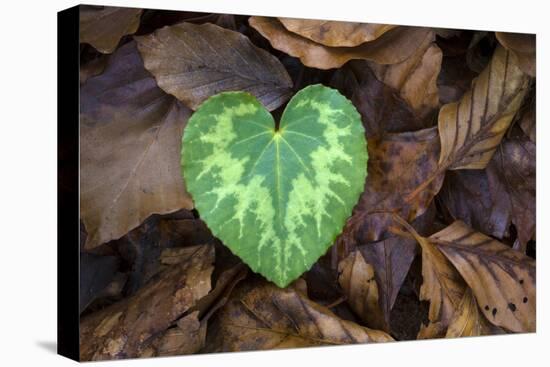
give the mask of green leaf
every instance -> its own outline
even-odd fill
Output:
[[[316,260],[327,251],[343,227],[363,189],[367,171],[367,157],[366,142],[360,116],[352,104],[337,91],[320,85],[312,85],[298,92],[287,105],[277,131],[272,115],[251,95],[243,92],[225,92],[212,97],[205,101],[189,120],[183,136],[182,168],[187,187],[202,218],[217,237],[256,272],[260,273],[283,288],[311,267]]]

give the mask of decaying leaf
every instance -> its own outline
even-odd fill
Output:
[[[509,227],[512,222],[515,226],[520,247],[524,253],[528,241],[534,237],[536,225],[536,146],[525,136],[517,136],[503,140],[488,166],[485,170],[457,171],[447,171],[445,182],[438,197],[441,202],[454,220],[459,219],[463,221],[471,227],[500,239],[509,235]]]
[[[369,327],[377,329],[388,329],[385,322],[379,302],[379,290],[375,276],[374,267],[366,262],[360,251],[354,251],[338,264],[338,273],[339,271],[338,281],[341,287],[349,305],[361,318],[365,323]]]
[[[536,76],[536,34],[525,34],[502,32],[495,32],[495,36],[502,46],[509,50],[517,56],[520,69],[532,77]]]
[[[396,27],[395,25],[391,25],[370,23],[362,23],[339,21],[333,21],[306,19],[284,18],[277,18],[286,29],[301,36],[326,46],[335,47],[353,47],[376,39],[388,31]]]
[[[416,254],[416,245],[414,240],[409,239],[396,236],[392,236],[383,240],[371,243],[358,245],[358,249],[361,253],[366,261],[373,266],[375,279],[378,285],[379,295],[379,303],[384,319],[384,326],[379,328],[385,330],[389,330],[391,311],[394,305],[400,289],[405,279]]]
[[[503,331],[489,323],[485,317],[480,311],[471,289],[467,289],[455,313],[447,330],[445,337],[448,338],[464,337],[469,336],[493,335],[503,333]]]
[[[393,339],[386,333],[360,326],[352,322],[340,319],[328,309],[309,300],[296,285],[282,289],[264,281],[257,281],[252,283],[244,284],[234,291],[228,303],[217,312],[208,331],[206,352],[219,352],[274,349],[327,345],[333,345],[392,341]]]
[[[190,108],[196,110],[201,103],[209,97],[224,91],[246,91],[257,97],[268,110],[274,110],[286,101],[291,95],[292,82],[286,70],[276,57],[253,45],[247,37],[238,32],[233,31],[208,23],[199,25],[185,22],[179,24],[165,27],[148,36],[136,37],[145,66],[155,77],[160,88],[175,96]]]
[[[450,324],[455,313],[459,306],[465,290],[465,286],[464,282],[456,270],[451,264],[433,244],[427,238],[421,237],[416,237],[422,249],[422,271],[423,281],[420,291],[420,300],[430,301],[429,316],[430,324],[426,327],[422,326],[418,336],[420,338],[425,338],[444,337],[447,328]]]
[[[430,175],[437,167],[437,158],[439,154],[439,137],[435,128],[431,128],[413,132],[408,132],[397,134],[386,134],[382,140],[370,139],[368,143],[369,162],[367,179],[364,192],[354,210],[354,215],[348,224],[361,238],[363,242],[377,241],[384,238],[392,221],[392,213],[397,213],[408,221],[412,221],[426,211],[435,195],[439,190],[443,181],[442,174],[431,182],[410,204],[405,202],[406,196]]]
[[[138,225],[153,213],[168,213],[184,208],[193,208],[191,199],[187,193],[181,176],[179,162],[182,132],[190,112],[174,98],[157,87],[154,79],[144,68],[135,44],[132,42],[122,47],[113,54],[103,74],[91,78],[81,87],[80,104],[81,111],[80,132],[81,142],[80,173],[81,195],[80,199],[81,217],[88,233],[85,247],[91,249],[108,241],[119,238]]]
[[[249,20],[250,25],[268,39],[273,47],[295,57],[299,58],[304,65],[315,68],[322,69],[338,68],[351,59],[366,59],[382,64],[393,64],[401,62],[412,55],[420,46],[426,38],[433,38],[433,32],[427,28],[413,27],[399,27],[386,32],[375,40],[355,47],[331,47],[323,45],[289,31],[275,18],[253,16]]]
[[[369,62],[369,65],[379,80],[390,86],[399,92],[401,97],[408,103],[421,119],[425,117],[432,112],[439,106],[439,94],[437,84],[437,79],[441,68],[442,58],[442,53],[438,46],[433,42],[433,38],[427,37],[422,44],[410,57],[399,63],[391,65],[381,65],[374,62]]]
[[[194,311],[178,320],[175,326],[168,329],[163,333],[156,337],[150,342],[148,347],[141,351],[139,355],[140,358],[146,358],[160,356],[171,356],[193,354],[199,351],[203,348],[206,337],[206,323],[200,322],[198,318],[198,311]]]
[[[80,325],[80,356],[83,361],[128,358],[141,356],[150,347],[150,343],[155,340],[157,334],[166,330],[173,324],[200,299],[206,295],[211,289],[210,278],[213,268],[214,256],[214,248],[210,246],[198,246],[196,250],[187,260],[169,268],[151,281],[133,296],[82,318]]]
[[[476,232],[460,221],[456,221],[451,225],[430,238],[453,264],[472,290],[474,295],[486,318],[493,324],[515,332],[530,332],[535,331],[536,325],[535,319],[536,309],[536,273],[534,260],[519,252],[481,233]]]
[[[412,108],[400,95],[398,91],[378,80],[366,60],[352,60],[335,72],[330,84],[338,89],[352,101],[361,115],[367,138],[372,139],[381,137],[387,133],[396,133],[414,131],[433,126],[428,124],[426,120],[418,117]]]
[[[472,83],[472,87],[462,98],[459,102],[447,104],[442,107],[439,114],[439,130],[441,138],[441,145],[440,166],[449,169],[481,169],[486,167],[520,106],[528,87],[529,79],[519,68],[517,58],[503,47],[498,47],[486,69]]]
[[[112,53],[116,48],[120,40],[123,36],[135,33],[139,27],[140,19],[143,9],[116,7],[103,7],[80,5],[80,42],[90,44],[101,53],[108,54]]]
[[[531,90],[525,99],[524,103],[519,113],[518,124],[522,130],[529,138],[534,144],[536,141],[536,91],[535,92],[536,86],[534,83]]]

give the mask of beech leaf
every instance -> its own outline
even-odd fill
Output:
[[[460,221],[456,222],[431,237],[441,251],[453,264],[460,273],[471,289],[486,318],[493,324],[515,332],[530,332],[535,331],[536,325],[535,315],[536,301],[536,272],[534,260],[519,252],[479,232],[476,232]]]
[[[339,21],[333,21],[306,19],[282,18],[278,18],[286,29],[301,36],[326,46],[337,47],[348,47],[357,46],[363,43],[375,40],[388,31],[396,27],[395,25],[391,25],[370,23],[362,23]]]
[[[184,261],[170,267],[143,287],[134,295],[99,311],[82,318],[80,325],[80,358],[85,361],[128,358],[135,358],[141,356],[147,351],[157,334],[166,330],[198,301],[211,290],[210,277],[213,271],[214,253],[213,246],[205,245],[196,247],[194,252]]]
[[[139,27],[140,19],[143,9],[118,7],[100,7],[80,5],[80,42],[90,44],[101,53],[108,54],[112,53],[116,48],[123,36],[135,33]]]
[[[536,34],[524,34],[504,32],[495,32],[495,36],[501,45],[515,54],[518,59],[519,67],[527,74],[532,77],[536,76]]]
[[[235,290],[227,304],[219,310],[213,321],[209,334],[207,352],[219,352],[276,349],[312,346],[349,344],[393,341],[392,337],[382,331],[367,328],[350,321],[340,319],[327,308],[310,301],[299,288],[298,284],[284,289],[278,288],[270,283],[258,282],[242,286]]]
[[[270,41],[271,45],[275,48],[300,59],[304,65],[315,68],[322,69],[338,68],[351,59],[364,59],[374,61],[381,64],[392,64],[400,62],[412,55],[427,37],[433,38],[433,32],[427,28],[411,27],[398,27],[387,32],[373,41],[365,43],[355,47],[331,47],[323,45],[289,31],[275,18],[253,16],[249,20],[250,25]]]
[[[191,199],[186,192],[180,173],[179,158],[181,147],[180,138],[190,112],[175,99],[158,88],[154,80],[144,68],[134,42],[123,46],[112,55],[103,74],[91,78],[81,86],[80,157],[80,213],[88,234],[85,247],[91,249],[111,240],[120,238],[136,227],[153,213],[168,213],[184,208],[189,209],[193,207]]]
[[[478,77],[472,83],[472,88],[457,102],[447,104],[442,107],[439,114],[439,128],[441,139],[441,145],[440,166],[449,169],[481,169],[486,167],[520,106],[526,93],[529,79],[519,68],[517,58],[503,47],[498,47],[495,52],[489,64]]]
[[[145,66],[155,77],[160,88],[175,96],[190,108],[196,110],[200,104],[210,96],[226,91],[246,91],[257,97],[268,110],[274,110],[286,101],[291,95],[292,82],[284,67],[275,56],[253,45],[247,37],[238,32],[233,31],[208,23],[199,25],[185,22],[179,24],[165,27],[148,36],[136,37]]]
[[[186,183],[201,217],[216,236],[254,270],[283,288],[311,267],[326,251],[341,231],[363,188],[366,172],[367,155],[365,138],[359,115],[351,103],[335,90],[319,85],[312,85],[298,92],[287,105],[277,130],[272,116],[252,95],[242,92],[225,92],[208,99],[190,119],[183,137],[182,168]]]

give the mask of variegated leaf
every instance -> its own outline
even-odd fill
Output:
[[[359,114],[348,100],[335,90],[319,85],[312,85],[295,94],[285,109],[278,130],[271,115],[252,95],[242,92],[221,93],[207,100],[190,119],[183,137],[182,167],[184,179],[202,218],[217,237],[254,270],[283,288],[308,269],[327,250],[341,230],[364,186],[367,160],[366,142]]]

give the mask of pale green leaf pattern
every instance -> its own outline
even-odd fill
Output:
[[[335,90],[319,85],[312,85],[297,93],[286,107],[277,131],[272,115],[251,95],[243,92],[225,92],[212,97],[203,103],[189,121],[183,135],[182,168],[185,181],[201,217],[217,237],[256,272],[260,273],[282,288],[309,269],[316,260],[327,251],[339,233],[363,189],[367,171],[367,154],[365,137],[359,114],[348,100]]]

